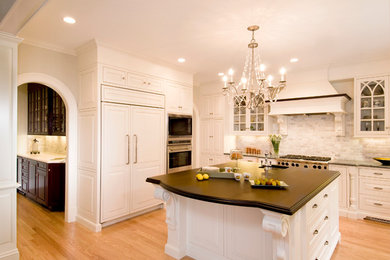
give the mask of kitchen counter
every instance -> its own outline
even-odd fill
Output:
[[[18,156],[34,160],[46,163],[65,163],[66,161],[66,155],[62,154],[50,153],[30,154],[18,153],[17,156]]]
[[[336,160],[338,159],[329,161],[329,164],[340,165],[352,166],[361,167],[370,167],[383,168],[390,169],[390,166],[388,166],[384,165],[377,161],[373,160],[361,161],[363,160]]]
[[[167,190],[186,197],[217,203],[240,206],[255,207],[266,209],[285,214],[292,215],[330,183],[339,176],[339,173],[334,171],[324,171],[319,174],[316,170],[297,168],[290,168],[286,169],[273,169],[269,171],[271,178],[277,179],[285,182],[290,186],[284,190],[253,189],[247,181],[238,182],[232,179],[212,179],[205,181],[197,181],[195,177],[197,173],[197,169],[147,178],[147,182],[157,184]],[[264,169],[259,169],[257,163],[239,161],[240,172],[248,172],[252,174],[259,174],[264,173]],[[225,163],[217,166],[222,167],[228,166],[235,167],[235,162]]]
[[[285,181],[289,186],[286,190],[253,189],[248,181],[237,181],[233,179],[213,179],[197,181],[195,177],[197,169],[147,178],[147,182],[155,184],[155,197],[166,202],[166,222],[168,226],[168,237],[164,252],[178,260],[186,255],[196,259],[330,259],[333,252],[340,238],[338,223],[338,180],[339,172],[331,171],[320,171],[296,168],[287,169],[273,169],[269,171],[269,177]],[[240,172],[249,172],[253,174],[261,174],[264,170],[258,168],[258,163],[239,161]],[[235,161],[217,166],[235,166]]]

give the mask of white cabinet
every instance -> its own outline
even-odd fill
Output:
[[[388,136],[390,134],[389,127],[390,127],[389,120],[389,85],[389,76],[380,76],[382,77],[357,78],[355,82],[355,126],[354,124],[355,132],[355,136],[360,137]]]
[[[153,197],[154,188],[152,184],[145,182],[146,178],[152,176],[164,173],[164,113],[163,109],[135,106],[108,103],[102,102],[102,159],[101,182],[101,222],[109,221],[161,203]]]
[[[264,107],[258,107],[251,109],[246,108],[246,100],[238,97],[233,97],[233,103],[231,107],[231,122],[232,130],[234,134],[249,134],[264,135],[268,133],[268,104]]]
[[[163,85],[162,80],[146,75],[142,75],[128,72],[125,70],[104,66],[103,69],[103,78],[102,76],[103,83],[110,85],[117,86],[125,88],[138,90],[147,92],[163,94]]]
[[[202,119],[200,126],[201,131],[200,135],[201,143],[201,166],[204,166],[216,164],[223,163],[227,161],[227,156],[224,156],[224,121],[221,119]]]
[[[211,118],[215,118],[220,119],[224,117],[225,109],[225,98],[223,95],[219,94],[220,95],[212,95],[202,96],[201,99],[201,105],[199,108],[200,112],[200,116],[202,119]]]
[[[166,108],[169,113],[188,114],[192,114],[193,104],[193,97],[192,88],[185,86],[173,83],[168,82],[167,81],[165,90],[166,98]]]
[[[377,168],[359,168],[359,208],[362,216],[370,216],[390,220],[390,170]]]

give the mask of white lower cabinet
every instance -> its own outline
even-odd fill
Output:
[[[101,222],[106,222],[161,203],[161,202],[153,197],[154,188],[152,184],[144,182],[147,177],[164,173],[164,110],[159,108],[154,108],[108,103],[102,102],[102,156],[101,161],[102,165],[101,176]]]

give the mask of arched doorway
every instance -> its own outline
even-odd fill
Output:
[[[65,84],[59,80],[46,74],[38,73],[25,73],[18,75],[17,85],[19,86],[23,84],[35,82],[49,87],[56,91],[60,95],[64,102],[66,107],[67,119],[66,124],[67,150],[66,177],[65,178],[65,222],[72,222],[76,220],[77,208],[77,142],[77,106],[76,99]]]

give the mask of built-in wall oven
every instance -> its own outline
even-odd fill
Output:
[[[188,138],[168,138],[168,173],[172,173],[192,169],[192,137]]]

